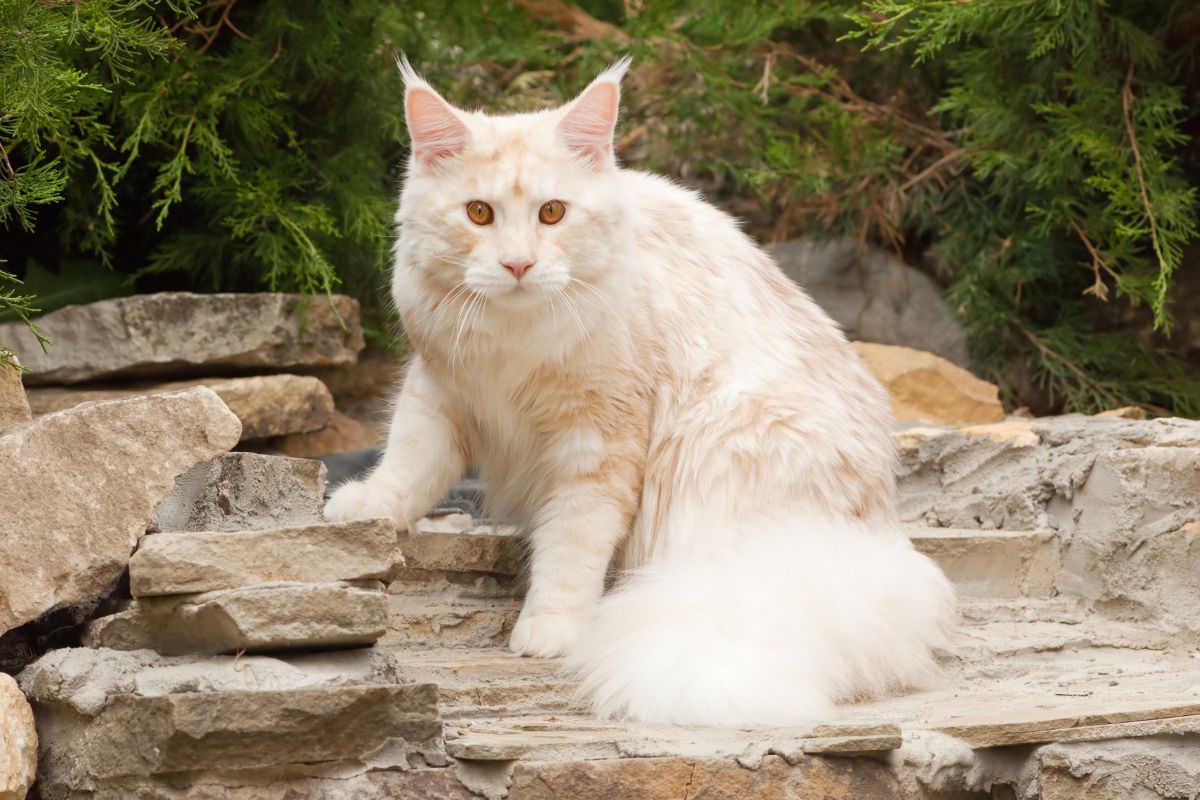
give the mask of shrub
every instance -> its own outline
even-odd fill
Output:
[[[12,234],[4,253],[45,308],[84,297],[161,288],[331,290],[338,285],[368,301],[377,295],[386,267],[393,197],[404,152],[400,83],[391,60],[402,50],[459,104],[522,109],[559,102],[620,53],[633,54],[620,145],[626,163],[670,172],[752,219],[752,231],[763,239],[845,233],[891,249],[940,277],[968,332],[976,369],[1001,384],[1009,403],[1083,410],[1128,403],[1200,415],[1200,382],[1170,346],[1172,281],[1195,231],[1197,166],[1186,134],[1196,81],[1192,56],[1200,17],[1185,2],[1046,0],[982,3],[882,0],[834,3],[632,0],[399,3],[359,0],[339,4],[200,0],[0,0],[0,200],[0,221]]]

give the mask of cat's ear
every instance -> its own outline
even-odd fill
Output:
[[[423,79],[417,74],[406,58],[401,57],[398,62],[405,84],[405,109],[407,125],[410,135],[414,162],[423,168],[431,171],[444,159],[461,153],[470,142],[470,132],[457,110],[446,101]]]
[[[621,79],[630,66],[631,58],[625,57],[614,64],[597,77],[577,98],[564,107],[557,129],[558,138],[569,149],[597,169],[615,165],[613,138],[618,115],[620,92],[619,87]]]

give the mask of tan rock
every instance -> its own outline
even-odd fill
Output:
[[[0,363],[0,427],[13,423],[26,421],[31,418],[31,413],[22,382],[22,374],[19,369]]]
[[[85,402],[164,393],[202,386],[212,389],[242,421],[242,441],[318,430],[329,424],[334,412],[333,396],[319,379],[309,376],[278,374],[272,375],[228,378],[204,378],[163,383],[140,382],[132,384],[91,388],[75,387],[35,387],[28,390],[29,404],[34,414],[40,415],[73,407]]]
[[[271,447],[289,456],[301,458],[315,458],[336,453],[366,449],[381,444],[383,440],[382,434],[360,422],[349,417],[338,411],[334,411],[330,423],[320,430],[307,433],[293,434],[279,437],[268,442]]]
[[[364,345],[357,302],[349,297],[309,298],[292,294],[199,294],[172,292],[119,298],[60,309],[38,319],[39,328],[56,344],[43,353],[22,323],[0,324],[0,342],[22,353],[26,365],[33,371],[26,376],[26,384],[61,384],[116,377],[211,374],[219,369],[285,369],[353,362]]]
[[[14,679],[6,674],[0,673],[0,800],[23,800],[36,777],[38,742],[32,709]]]
[[[946,424],[975,424],[1001,421],[1005,418],[997,387],[976,377],[966,370],[934,354],[902,347],[854,341],[853,348],[874,376],[883,384],[890,394],[896,418],[901,421]]]
[[[1144,408],[1137,406],[1126,406],[1099,412],[1095,416],[1101,417],[1112,417],[1135,420],[1146,420],[1149,416]]]
[[[9,501],[0,505],[0,628],[0,633],[36,618],[52,608],[97,597],[120,576],[136,544],[152,520],[155,509],[174,486],[176,478],[199,462],[206,461],[236,445],[241,423],[211,390],[199,388],[177,393],[89,404],[0,429],[0,485]]]
[[[318,583],[381,578],[390,570],[395,550],[396,532],[389,520],[357,520],[300,527],[253,531],[160,533],[145,537],[129,564],[130,588],[134,597],[205,592],[279,581]]]
[[[387,629],[387,596],[379,583],[372,589],[337,583],[321,584],[280,583],[194,594],[147,598],[135,601],[127,610],[91,621],[83,637],[86,646],[127,650],[150,649],[165,655],[273,651],[286,649],[367,646],[379,639]]]

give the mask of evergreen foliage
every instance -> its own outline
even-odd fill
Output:
[[[1172,284],[1196,231],[1198,167],[1187,132],[1194,121],[1196,12],[1175,0],[1007,0],[998,3],[883,0],[860,2],[588,0],[576,6],[561,0],[288,2],[284,0],[0,0],[0,252],[44,308],[137,289],[348,291],[369,302],[379,294],[387,262],[392,208],[404,151],[401,86],[392,58],[402,50],[457,103],[521,110],[559,102],[615,56],[633,54],[620,146],[626,164],[673,173],[748,218],[760,238],[849,233],[938,273],[969,332],[975,366],[1002,385],[1009,402],[1087,410],[1135,402],[1159,410],[1200,416],[1200,381],[1172,348]]]

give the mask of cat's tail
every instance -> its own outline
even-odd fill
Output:
[[[931,649],[945,646],[956,615],[953,588],[937,566],[913,548],[901,531],[870,531],[858,523],[776,513],[745,521],[706,539],[723,543],[703,553],[669,553],[636,570],[601,601],[567,659],[597,715],[657,722],[727,726],[791,725],[828,717],[834,703],[924,684],[937,672]]]

